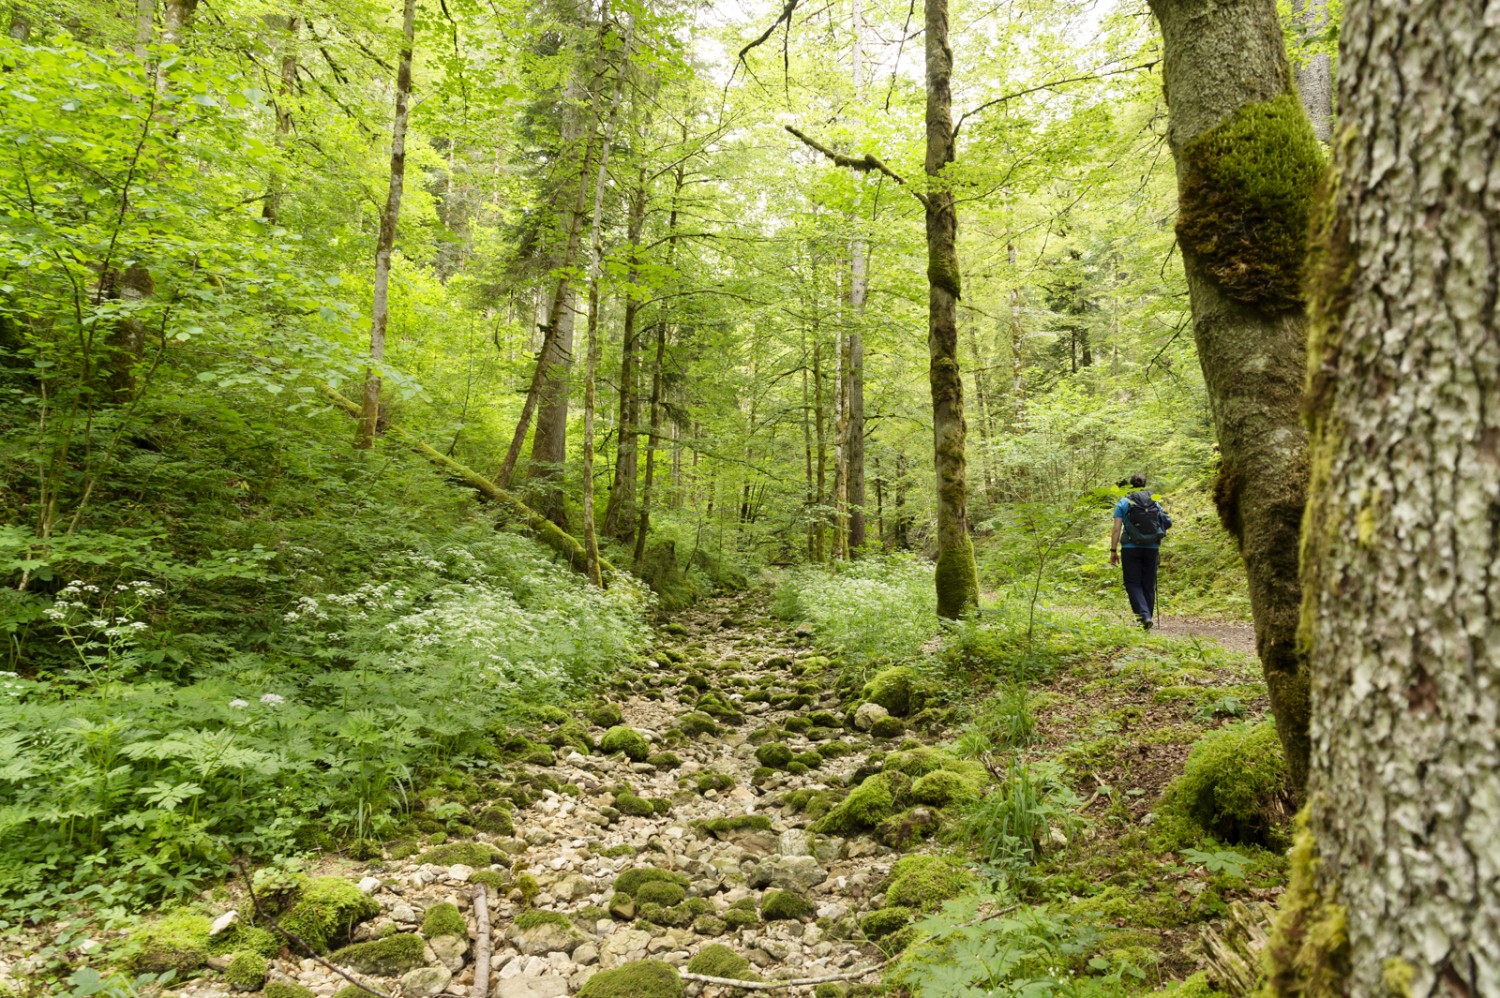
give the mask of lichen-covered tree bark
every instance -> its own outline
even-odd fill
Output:
[[[948,43],[948,0],[927,0],[925,16],[926,88],[926,152],[924,168],[930,183],[923,201],[928,249],[929,313],[929,376],[934,418],[934,460],[937,483],[937,561],[935,573],[938,615],[953,620],[978,604],[977,572],[968,526],[963,390],[958,359],[956,306],[961,292],[956,246],[957,222],[955,199],[943,169],[955,159],[951,109],[952,53]]]
[[[1246,565],[1258,650],[1292,781],[1300,790],[1307,771],[1307,673],[1295,640],[1299,610],[1298,547],[1306,484],[1306,436],[1300,409],[1305,368],[1305,312],[1300,293],[1309,206],[1323,166],[1322,154],[1295,93],[1273,0],[1150,0],[1164,37],[1164,78],[1169,110],[1169,138],[1179,176],[1178,234],[1190,295],[1196,344],[1212,408],[1222,459],[1215,497],[1222,523],[1236,538]]]
[[[1360,0],[1348,6],[1344,29],[1332,204],[1321,216],[1310,271],[1312,474],[1303,565],[1305,630],[1312,670],[1313,746],[1308,825],[1272,946],[1277,993],[1433,996],[1500,995],[1500,472],[1500,170],[1500,27],[1493,4]]]

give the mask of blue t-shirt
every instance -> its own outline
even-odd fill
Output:
[[[1121,546],[1125,548],[1135,548],[1155,550],[1159,550],[1159,544],[1140,544],[1132,542],[1130,533],[1127,524],[1122,523],[1121,540]],[[1120,499],[1114,508],[1113,518],[1117,520],[1126,521],[1131,503],[1128,496]]]

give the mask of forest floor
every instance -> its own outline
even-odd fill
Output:
[[[387,845],[384,857],[362,861],[332,856],[302,872],[355,883],[380,909],[352,931],[349,942],[426,938],[402,961],[348,951],[339,962],[378,990],[410,998],[471,993],[474,972],[475,882],[488,883],[493,945],[491,998],[549,998],[575,994],[594,973],[637,960],[660,960],[683,971],[709,944],[726,944],[766,980],[842,977],[837,993],[856,983],[879,984],[886,955],[858,929],[862,916],[881,907],[892,865],[906,853],[952,851],[933,839],[898,852],[869,835],[812,835],[806,797],[817,790],[836,798],[912,737],[931,744],[958,734],[941,728],[880,739],[846,721],[838,667],[814,650],[805,631],[772,618],[765,590],[705,601],[662,626],[649,668],[620,678],[605,699],[554,715],[510,748],[519,758],[499,772],[424,792],[422,806],[429,815],[460,811],[474,825]],[[1242,626],[1172,620],[1161,630],[1187,639],[1099,649],[1031,688],[1037,738],[1015,758],[1053,767],[1076,793],[1062,848],[1052,848],[1016,881],[1022,902],[1096,925],[1095,943],[1140,969],[1137,991],[1144,993],[1198,969],[1197,937],[1235,900],[1268,901],[1278,894],[1282,871],[1275,853],[1238,857],[1251,867],[1230,877],[1152,847],[1145,832],[1163,788],[1181,772],[1191,743],[1208,729],[1263,715],[1266,705]],[[348,984],[323,964],[282,948],[269,976],[329,997]],[[582,729],[594,742],[622,723],[646,738],[630,757],[571,749]],[[248,921],[255,913],[242,885],[234,882],[204,895],[197,908],[211,917],[233,910]],[[455,905],[468,924],[467,937],[442,938],[428,916],[442,901]],[[755,753],[772,739],[815,766],[767,771]],[[173,986],[172,993],[192,998],[232,994],[222,974],[210,974]],[[638,886],[622,874],[646,868],[667,872],[679,885]],[[810,902],[806,911],[779,918],[780,890]],[[743,992],[689,981],[687,994],[724,995]],[[228,955],[208,957],[208,967],[224,971]]]

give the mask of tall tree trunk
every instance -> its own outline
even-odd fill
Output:
[[[951,109],[952,52],[948,42],[948,0],[927,0],[925,14],[926,92],[926,144],[925,171],[929,181],[924,203],[928,256],[929,306],[928,338],[930,365],[929,372],[934,424],[934,461],[937,483],[937,560],[936,569],[937,613],[943,618],[956,619],[978,604],[977,572],[968,525],[963,388],[957,354],[956,305],[961,293],[956,244],[957,222],[955,199],[943,170],[955,159]]]
[[[862,333],[868,289],[870,249],[868,243],[858,229],[863,220],[855,217],[856,232],[849,245],[850,264],[849,319],[845,333],[845,425],[843,442],[845,478],[843,496],[847,527],[847,552],[853,558],[866,543],[866,518],[864,508],[866,488],[864,432],[864,354]],[[852,0],[851,8],[853,37],[851,74],[853,94],[857,103],[861,100],[865,79],[865,62],[863,44],[864,18],[860,0]],[[862,174],[855,173],[856,190],[862,187]]]
[[[994,478],[990,444],[993,434],[993,425],[983,369],[985,365],[977,332],[979,319],[977,313],[968,325],[970,350],[975,368],[974,375],[975,400],[978,413],[978,428],[981,445],[980,466],[984,483],[984,494],[987,501],[993,503],[996,498],[996,483]]]
[[[1331,142],[1334,122],[1332,64],[1328,53],[1315,53],[1296,68],[1296,78],[1298,91],[1315,134],[1321,143]],[[1292,0],[1293,16],[1303,31],[1310,35],[1322,35],[1329,30],[1327,0]]]
[[[809,561],[817,563],[817,534],[815,522],[817,498],[814,470],[812,424],[812,404],[809,389],[809,361],[806,331],[804,328],[802,339],[802,362],[801,383],[802,405],[802,430],[805,464],[804,510],[806,539],[806,555]]]
[[[1236,537],[1246,565],[1258,650],[1293,784],[1301,791],[1308,767],[1308,676],[1296,639],[1300,594],[1297,564],[1307,474],[1306,433],[1299,414],[1306,366],[1305,319],[1299,290],[1310,198],[1323,168],[1321,151],[1294,92],[1274,4],[1269,0],[1150,0],[1164,36],[1164,80],[1169,102],[1169,138],[1180,179],[1178,233],[1190,295],[1196,344],[1214,416],[1222,461],[1215,497],[1222,523]]]
[[[816,513],[814,543],[815,561],[821,563],[827,558],[826,543],[826,510],[827,506],[826,477],[826,432],[824,410],[824,393],[821,363],[821,342],[815,326],[813,332],[813,363],[812,370],[814,394],[813,403],[816,447],[815,468],[815,480],[816,488],[815,509]]]
[[[280,88],[275,108],[275,142],[278,150],[283,150],[293,128],[292,99],[297,87],[298,47],[302,18],[294,14],[286,17],[283,38],[284,47],[280,69]],[[273,227],[279,223],[284,184],[282,169],[278,164],[272,167],[268,191],[263,205],[262,217]]]
[[[148,57],[148,48],[153,38],[155,31],[156,0],[136,0],[136,15],[133,51],[137,59],[144,63]],[[24,35],[18,36],[12,30],[12,37],[24,38]]]
[[[635,526],[638,465],[638,399],[636,391],[637,321],[640,306],[635,287],[640,278],[639,244],[643,234],[647,203],[646,170],[642,165],[629,204],[627,227],[629,254],[626,281],[620,375],[617,453],[612,486],[603,529],[606,534],[627,543],[632,539]]]
[[[650,509],[654,482],[656,445],[661,425],[661,400],[667,328],[665,322],[658,322],[655,358],[653,362],[648,435],[641,495],[641,503],[632,562],[639,567],[644,561],[646,544],[649,531]]]
[[[376,249],[369,366],[366,371],[361,418],[355,444],[360,448],[372,448],[379,419],[381,384],[380,366],[383,362],[388,318],[388,291],[391,260],[398,224],[404,184],[405,150],[409,98],[412,87],[412,66],[416,0],[405,0],[403,16],[403,39],[396,83],[395,115],[393,124],[388,195],[382,215]]]
[[[1500,272],[1500,131],[1500,28],[1491,5],[1405,0],[1356,0],[1348,6],[1342,34],[1339,131],[1330,203],[1319,207],[1309,276],[1312,478],[1305,532],[1303,638],[1309,644],[1314,712],[1308,823],[1294,851],[1293,880],[1272,938],[1272,984],[1278,994],[1479,996],[1500,994],[1500,754],[1496,737],[1500,703],[1500,408],[1500,318],[1495,291]]]
[[[1025,394],[1023,349],[1024,331],[1021,312],[1019,287],[1013,287],[1010,293],[1010,345],[1012,369],[1011,386],[1012,418],[1012,432],[1017,435],[1023,434],[1025,427]],[[1007,246],[1007,257],[1011,273],[1014,277],[1017,261],[1017,249],[1011,241]]]

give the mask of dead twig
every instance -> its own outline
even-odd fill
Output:
[[[491,951],[491,930],[488,910],[487,889],[483,884],[475,888],[473,900],[477,929],[474,981],[471,989],[473,998],[487,998],[489,987]]]
[[[859,970],[815,977],[794,979],[785,981],[769,982],[748,981],[683,972],[679,975],[683,980],[738,988],[746,990],[767,991],[857,979],[879,971],[885,966],[886,960],[878,964]]]

